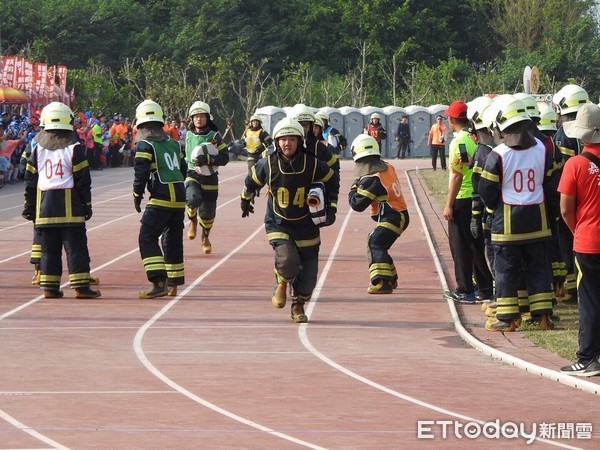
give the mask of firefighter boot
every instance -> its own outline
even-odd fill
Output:
[[[188,235],[188,239],[192,240],[196,238],[197,232],[197,218],[194,218],[190,220],[190,224],[189,229],[187,235]]]
[[[298,298],[292,298],[291,315],[293,322],[298,323],[304,323],[308,322],[308,318],[304,310],[304,302]]]
[[[34,275],[32,276],[31,283],[33,285],[39,285],[40,283],[40,279],[41,275],[40,266],[39,264],[35,264],[34,267]]]
[[[142,299],[151,299],[166,296],[168,293],[166,282],[165,280],[159,280],[157,281],[153,281],[152,287],[147,291],[140,291],[138,295]]]
[[[99,290],[95,290],[91,289],[88,285],[88,287],[84,287],[78,288],[75,289],[76,293],[75,298],[80,299],[90,299],[97,298],[101,296],[101,291]]]
[[[278,282],[274,289],[272,300],[273,305],[278,309],[283,308],[286,304],[286,293],[288,284],[285,282]]]
[[[64,296],[64,292],[62,290],[54,289],[46,289],[43,294],[45,298],[61,298]]]
[[[202,228],[202,233],[201,237],[202,245],[202,250],[204,254],[210,254],[212,250],[212,248],[211,243],[209,239],[209,230],[203,227]]]

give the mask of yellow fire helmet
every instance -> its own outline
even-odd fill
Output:
[[[63,103],[59,102],[51,102],[43,108],[41,115],[42,121],[45,130],[73,130],[74,115],[71,109]]]
[[[359,134],[354,140],[351,145],[351,153],[353,157],[354,161],[359,161],[358,160],[367,156],[374,155],[380,155],[379,146],[376,140],[371,136],[367,134]]]
[[[159,122],[164,124],[164,117],[162,108],[159,104],[152,100],[145,100],[137,106],[136,111],[136,124],[139,125],[148,122]]]

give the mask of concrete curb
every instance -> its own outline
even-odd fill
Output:
[[[486,355],[538,376],[567,385],[574,388],[593,394],[600,396],[600,385],[576,377],[563,374],[555,370],[550,369],[534,364],[491,347],[477,339],[466,330],[461,321],[455,305],[452,300],[447,299],[448,306],[456,331],[463,340],[473,347]],[[425,233],[431,254],[443,289],[448,291],[448,284],[438,255],[432,240],[430,230],[426,223],[424,215],[418,203],[413,184],[410,177],[410,173],[420,170],[418,169],[405,170],[407,180],[413,199],[416,208]]]

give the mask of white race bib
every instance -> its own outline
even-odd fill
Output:
[[[544,201],[543,184],[545,173],[545,167],[546,149],[542,143],[538,141],[536,145],[526,150],[515,150],[503,144],[495,148],[494,152],[499,153],[502,159],[503,174],[502,175],[502,199],[505,204],[514,205],[535,205],[540,204]]]
[[[65,189],[72,189],[74,185],[73,174],[73,153],[74,147],[79,144],[73,144],[66,148],[54,150],[48,150],[38,145],[37,150],[38,182],[38,188],[42,191]]]

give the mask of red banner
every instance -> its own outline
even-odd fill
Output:
[[[56,91],[60,96],[58,100],[69,106],[71,105],[70,96],[66,89],[67,71],[67,66],[56,66],[56,74],[58,77],[58,87],[60,90],[60,92],[55,88]]]
[[[24,59],[16,56],[15,65],[15,78],[13,87],[22,91],[26,90],[25,89],[24,68]]]
[[[73,104],[74,93],[67,92],[67,76],[68,68],[65,66],[52,66],[48,67],[46,63],[37,62],[33,63],[23,58],[12,56],[2,56],[0,59],[1,63],[0,70],[0,84],[18,89],[25,92],[29,97],[32,105],[37,108],[37,104],[45,105],[53,101],[60,101],[68,105]]]
[[[35,63],[33,73],[33,88],[34,92],[32,96],[32,103],[45,105],[46,103],[47,69],[47,65],[44,63]]]
[[[27,60],[24,60],[24,91],[31,97],[33,93],[33,63]]]
[[[46,95],[48,102],[52,102],[57,100],[55,97],[54,89],[55,83],[55,66],[51,66],[47,68],[46,79]]]
[[[66,92],[67,67],[65,66],[56,66],[56,74],[58,75],[59,81],[59,86],[62,92]]]
[[[3,56],[2,59],[2,85],[14,87],[15,58],[14,56]]]

